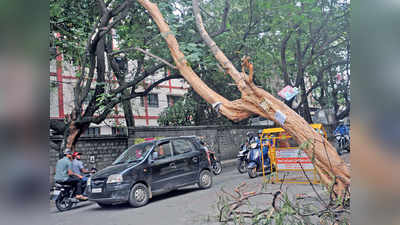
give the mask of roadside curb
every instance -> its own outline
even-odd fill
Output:
[[[231,159],[229,160],[225,160],[221,161],[222,168],[234,167],[236,165],[237,159]]]

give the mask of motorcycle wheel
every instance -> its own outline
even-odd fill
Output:
[[[247,164],[245,160],[238,160],[237,167],[237,168],[240,174],[241,173],[245,173],[247,169],[246,166],[247,168]]]
[[[346,141],[346,148],[347,152],[350,152],[350,142],[348,141]]]
[[[339,143],[338,142],[334,142],[334,146],[337,151],[338,155],[342,155],[343,151],[342,148],[341,148]]]
[[[215,175],[219,175],[222,171],[222,166],[220,162],[218,161],[217,161],[213,163],[213,172]]]
[[[257,168],[254,168],[246,170],[248,171],[248,174],[250,178],[254,178],[257,177]]]
[[[73,202],[69,200],[68,196],[63,196],[65,197],[59,197],[55,202],[57,209],[61,212],[66,211],[71,209],[73,205]]]

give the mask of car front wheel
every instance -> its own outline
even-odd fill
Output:
[[[210,171],[206,170],[202,170],[200,174],[198,183],[199,187],[199,188],[204,189],[210,188],[212,185],[212,177]]]
[[[147,186],[141,183],[136,183],[132,188],[130,192],[129,199],[129,204],[133,207],[139,207],[143,206],[147,204],[149,200],[149,191]]]

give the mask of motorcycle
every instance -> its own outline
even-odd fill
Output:
[[[198,139],[199,142],[203,147],[207,155],[208,160],[212,168],[212,172],[216,175],[219,175],[222,171],[222,165],[220,161],[217,157],[215,151],[211,150],[211,147],[203,140],[203,136]]]
[[[337,134],[335,136],[337,148],[337,151],[339,155],[343,154],[344,151],[346,151],[350,152],[350,137],[349,135]]]
[[[88,200],[83,200],[77,199],[73,196],[75,196],[75,187],[72,185],[55,183],[55,185],[52,190],[50,196],[50,200],[54,200],[55,202],[56,208],[61,212],[69,210],[76,204],[82,201],[86,201]],[[86,190],[86,182],[82,184],[82,190]],[[87,178],[91,177],[89,176],[91,175],[86,175]]]
[[[206,147],[206,151],[208,158],[209,161],[212,167],[212,171],[215,175],[219,175],[222,171],[222,165],[220,161],[217,157],[215,152]]]
[[[260,144],[256,142],[252,142],[250,145],[250,149],[248,153],[247,158],[248,163],[247,168],[248,174],[250,178],[254,178],[257,177],[257,173],[263,171],[262,162],[261,151]],[[264,169],[267,173],[270,169],[270,160],[268,154],[268,150],[265,146],[263,149]]]
[[[248,146],[246,144],[242,144],[238,153],[237,157],[238,159],[237,164],[237,168],[240,174],[241,173],[245,173],[247,170],[247,155],[249,151]]]
[[[350,141],[349,130],[347,126],[343,125],[339,125],[335,130],[334,132],[335,134],[335,141],[337,152],[339,155],[343,154],[344,151],[346,151],[350,152]]]

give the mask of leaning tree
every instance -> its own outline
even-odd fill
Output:
[[[349,169],[338,155],[334,147],[325,139],[319,134],[313,130],[305,120],[285,104],[264,90],[256,86],[253,82],[253,65],[249,62],[248,58],[243,58],[242,69],[240,73],[208,34],[204,27],[200,13],[199,4],[197,0],[193,0],[193,10],[196,21],[197,28],[200,35],[226,73],[229,74],[234,81],[241,94],[241,98],[233,101],[228,100],[211,89],[202,81],[192,69],[179,47],[177,39],[166,22],[157,5],[147,0],[137,0],[146,9],[158,27],[162,36],[165,40],[178,70],[181,74],[197,93],[220,113],[233,121],[240,121],[252,115],[256,114],[274,121],[279,124],[294,137],[297,143],[310,143],[304,150],[309,157],[314,159],[314,164],[324,184],[334,184],[334,192],[338,195],[345,195],[346,191],[350,184],[350,173]],[[248,70],[247,74],[244,69]]]
[[[50,43],[58,52],[53,51],[53,57],[62,54],[66,63],[70,63],[80,69],[76,73],[77,81],[74,87],[73,110],[64,120],[50,119],[50,129],[64,136],[61,146],[51,142],[49,146],[61,152],[65,148],[75,149],[75,144],[79,138],[92,123],[100,124],[114,112],[116,105],[122,104],[128,127],[134,124],[130,99],[146,96],[149,92],[163,82],[171,79],[182,78],[179,74],[175,73],[175,67],[162,58],[156,56],[152,53],[164,50],[155,44],[149,49],[151,40],[158,32],[156,28],[143,28],[149,25],[149,20],[142,17],[145,13],[143,7],[135,7],[134,2],[129,0],[111,1],[100,0],[96,1],[82,0],[78,1],[52,0],[50,4]],[[163,71],[167,66],[172,72],[171,76],[159,77],[151,82],[145,83],[145,79]],[[132,68],[128,68],[128,60],[137,62]],[[112,47],[117,44],[120,48],[119,50]],[[132,34],[131,30],[138,30],[142,29]]]

